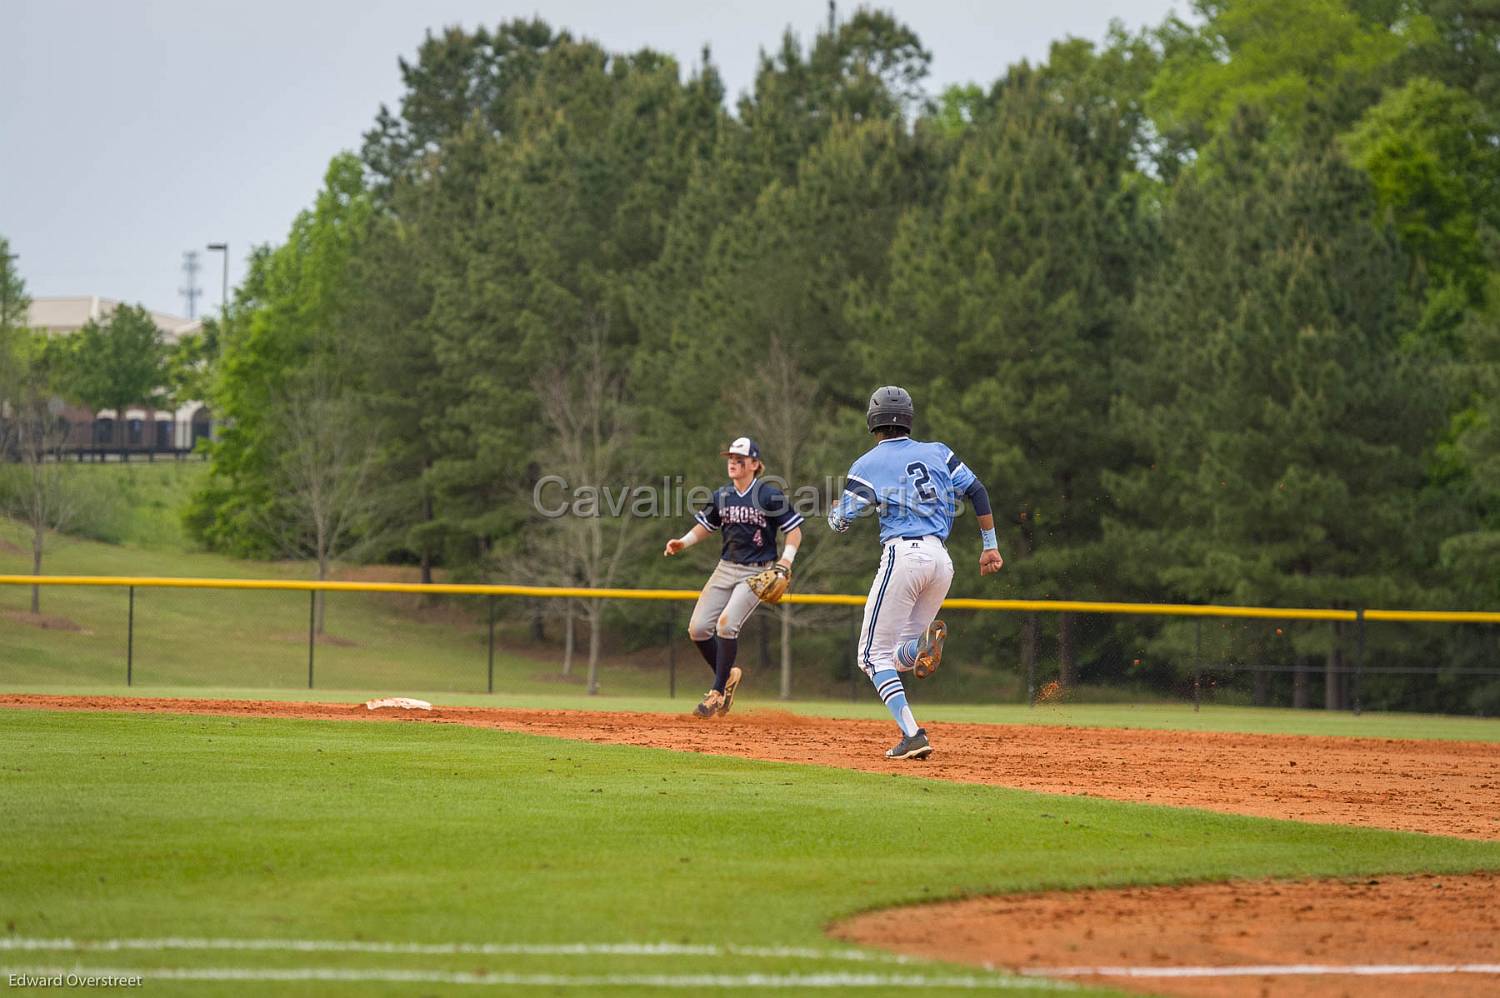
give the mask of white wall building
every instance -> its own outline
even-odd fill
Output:
[[[192,449],[198,438],[210,435],[212,423],[206,404],[190,401],[174,410],[149,411],[140,407],[129,408],[123,415],[125,429],[117,432],[115,425],[119,414],[109,408],[90,413],[93,423],[87,442],[72,443],[72,447],[93,446],[107,450],[123,449],[131,451],[186,451]],[[82,328],[90,321],[104,322],[122,303],[117,300],[95,296],[41,297],[32,300],[28,315],[28,326],[57,335],[68,335]],[[168,343],[174,344],[182,337],[202,330],[201,321],[150,310],[150,316]],[[69,413],[69,418],[76,423],[80,414]]]

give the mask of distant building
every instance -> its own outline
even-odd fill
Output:
[[[131,456],[135,454],[183,454],[192,450],[198,440],[212,435],[213,421],[207,405],[191,401],[174,410],[149,410],[135,406],[125,411],[123,431],[116,428],[120,414],[111,409],[92,411],[69,403],[62,408],[61,417],[69,422],[68,452],[80,454]],[[117,300],[95,296],[35,298],[30,304],[28,326],[56,335],[69,335],[84,327],[90,321],[104,322],[122,303]],[[202,329],[202,322],[152,310],[148,313],[169,344]]]
[[[80,329],[90,321],[102,322],[107,320],[122,303],[117,300],[93,296],[36,298],[32,300],[28,315],[28,324],[33,328],[55,333],[71,333]],[[201,321],[149,310],[150,316],[169,342],[176,343],[182,336],[201,331]]]

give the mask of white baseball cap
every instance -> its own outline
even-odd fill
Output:
[[[721,451],[721,456],[739,456],[759,460],[761,455],[758,446],[753,439],[745,436],[734,439],[725,450]]]

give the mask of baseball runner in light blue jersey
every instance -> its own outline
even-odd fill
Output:
[[[980,575],[990,575],[1002,567],[987,491],[974,473],[944,444],[913,440],[914,404],[905,389],[889,385],[873,393],[867,411],[867,427],[878,438],[875,446],[855,461],[847,476],[846,488],[827,518],[832,529],[843,534],[856,518],[873,509],[878,511],[882,555],[866,604],[856,660],[901,728],[902,741],[884,754],[893,759],[926,759],[933,751],[925,730],[917,725],[909,706],[899,672],[912,670],[919,679],[931,675],[939,665],[948,628],[936,616],[952,582],[953,566],[945,546],[959,502],[966,497],[974,508],[981,534]]]

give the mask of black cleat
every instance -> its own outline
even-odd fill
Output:
[[[925,729],[919,728],[915,734],[905,737],[895,746],[884,753],[888,759],[924,759],[931,755],[933,749],[928,740]]]
[[[716,690],[710,690],[705,694],[701,703],[695,707],[693,713],[699,718],[711,718],[720,713],[724,705],[724,694]]]
[[[730,710],[735,693],[742,677],[742,670],[738,667],[731,667],[725,686],[722,705],[717,709],[720,715],[727,714]]]
[[[918,649],[913,670],[917,679],[924,679],[932,675],[937,669],[940,663],[947,632],[946,624],[939,619],[929,625],[919,640]]]

